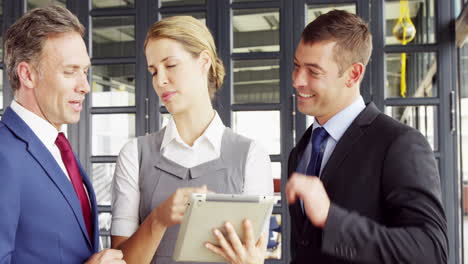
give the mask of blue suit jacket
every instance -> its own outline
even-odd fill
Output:
[[[71,183],[48,150],[29,127],[11,108],[7,108],[0,122],[0,264],[15,263],[82,263],[99,250],[99,236],[96,199],[91,183],[77,160],[90,198],[94,228],[94,237],[90,239],[87,233],[79,201]]]

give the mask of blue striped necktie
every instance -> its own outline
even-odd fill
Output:
[[[312,136],[312,151],[309,162],[306,172],[307,175],[319,176],[321,165],[326,144],[326,140],[329,135],[326,130],[322,127],[317,127],[319,128],[314,129]]]

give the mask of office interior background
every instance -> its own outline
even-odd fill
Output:
[[[444,204],[447,217],[450,248],[450,263],[468,263],[468,45],[463,45],[468,39],[468,0],[177,0],[0,0],[0,34],[27,10],[50,4],[63,5],[76,14],[88,30],[85,37],[92,63],[89,79],[91,87],[79,124],[67,126],[66,130],[73,147],[92,180],[99,204],[99,221],[102,247],[110,247],[111,194],[110,189],[116,159],[120,149],[130,138],[157,131],[167,123],[169,114],[159,101],[152,86],[143,51],[144,38],[150,25],[161,18],[181,14],[194,16],[204,22],[212,32],[227,72],[223,87],[213,103],[224,123],[239,133],[258,140],[269,151],[275,182],[275,194],[283,199],[274,207],[273,235],[269,248],[267,263],[289,263],[289,220],[287,204],[282,191],[287,179],[287,161],[289,152],[314,119],[297,112],[295,95],[291,79],[294,51],[304,26],[318,16],[332,9],[344,9],[357,14],[369,22],[373,37],[374,50],[360,90],[366,102],[373,101],[383,112],[419,130],[427,139],[432,147],[439,166]],[[13,97],[2,61],[0,65],[0,116]],[[408,19],[412,20],[416,31],[416,37],[408,43],[403,43],[393,34],[392,29]],[[406,72],[406,94],[403,95],[401,72]],[[406,54],[406,67],[402,65],[402,53]],[[3,46],[0,51],[3,59]]]

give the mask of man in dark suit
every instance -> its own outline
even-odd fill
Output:
[[[359,92],[359,86],[372,50],[371,37],[367,24],[358,17],[344,11],[334,10],[317,18],[305,28],[295,54],[294,62],[293,83],[297,94],[299,111],[316,119],[308,129],[290,155],[288,166],[289,178],[286,188],[286,196],[290,204],[291,226],[291,263],[447,263],[448,242],[446,232],[446,221],[441,200],[440,180],[433,152],[423,135],[417,131],[381,113],[372,102],[366,106]]]
[[[118,250],[106,250],[99,252],[99,231],[96,198],[90,181],[73,153],[65,136],[60,131],[63,124],[69,124],[78,122],[84,98],[90,89],[87,79],[87,72],[90,66],[90,61],[83,38],[84,29],[76,17],[64,8],[51,6],[46,8],[35,9],[27,13],[8,29],[5,36],[5,62],[11,86],[16,97],[5,111],[0,122],[0,264],[21,263],[67,263],[110,264],[125,263],[122,259],[122,252]]]
[[[315,121],[307,130],[295,148],[291,151],[288,164],[289,178],[285,192],[290,205],[291,225],[291,263],[322,263],[329,264],[352,263],[447,263],[448,244],[446,220],[441,200],[440,180],[433,152],[423,135],[417,131],[383,114],[371,103],[366,106],[359,92],[359,87],[372,50],[372,40],[367,24],[357,16],[344,11],[335,10],[320,16],[305,28],[295,54],[293,80],[298,99],[298,109],[303,113],[314,117]],[[256,243],[253,239],[251,226],[246,221],[244,229],[247,238],[243,245],[231,225],[226,224],[227,238],[220,232],[214,232],[221,246],[205,245],[231,263],[242,263],[257,264],[263,262],[261,239]]]

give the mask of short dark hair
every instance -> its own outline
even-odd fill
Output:
[[[340,75],[350,66],[354,63],[359,62],[366,66],[369,60],[372,50],[372,36],[366,22],[356,15],[342,10],[333,10],[329,12],[321,15],[307,25],[302,34],[301,38],[304,44],[312,44],[323,41],[332,41],[336,42],[334,50],[334,58],[340,69]]]
[[[83,36],[85,31],[84,27],[79,21],[75,15],[65,8],[58,6],[51,5],[46,7],[33,9],[24,15],[8,28],[5,35],[5,63],[11,87],[15,92],[20,86],[20,81],[17,72],[18,65],[22,62],[32,63],[37,68],[43,48],[48,37],[64,33],[75,32]]]

